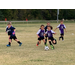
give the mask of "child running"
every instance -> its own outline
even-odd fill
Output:
[[[6,29],[7,34],[8,32],[9,40],[9,44],[5,46],[10,47],[11,45],[12,39],[14,39],[18,44],[19,42],[19,46],[23,45],[22,44],[21,42],[17,40],[17,38],[15,34],[16,29],[12,26],[11,25],[9,22],[7,26],[8,26]]]
[[[45,34],[44,25],[41,25],[41,26],[37,33],[38,39],[39,41],[37,43],[37,47],[41,42],[42,39],[44,43],[46,48],[48,48],[47,44],[46,43],[44,38]]]
[[[11,27],[14,27],[11,25],[11,21],[7,22],[10,23]],[[8,31],[5,32],[8,33],[9,29]],[[10,39],[10,35],[8,35],[9,37]],[[8,27],[7,25],[6,30]],[[11,41],[12,41],[12,40],[11,39]]]
[[[64,40],[64,36],[63,38],[64,34],[64,28],[66,33],[67,31],[66,30],[66,26],[64,25],[62,19],[60,23],[54,31],[58,28],[59,28],[60,32],[61,37],[60,35],[59,40],[62,38],[62,42]]]
[[[45,33],[48,36],[48,41],[49,41],[49,43],[52,49],[54,49],[54,46],[52,45],[52,43],[55,44],[57,43],[56,39],[53,38],[53,34],[57,34],[52,30],[53,28],[52,26],[49,26],[47,27],[48,30],[47,30],[47,32]],[[53,42],[51,43],[51,42]]]

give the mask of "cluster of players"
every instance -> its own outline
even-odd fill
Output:
[[[57,28],[59,28],[60,34],[59,41],[61,38],[63,42],[64,38],[63,35],[64,37],[64,28],[66,32],[66,26],[64,25],[62,20],[61,20],[59,25],[58,25],[54,31],[52,29],[54,28],[49,24],[51,23],[47,23],[47,26],[45,28],[44,25],[41,25],[39,31],[38,29],[37,36],[38,38],[37,47],[41,42],[42,39],[45,45],[45,50],[48,50],[49,48],[47,45],[47,37],[49,42],[49,43],[51,47],[51,49],[55,49],[54,48],[53,44],[57,44],[57,42],[55,38],[54,39],[53,34],[57,34],[54,32]]]
[[[51,49],[55,49],[54,48],[53,44],[57,44],[57,42],[55,38],[54,39],[53,34],[57,34],[54,32],[58,27],[60,31],[60,35],[61,35],[59,38],[60,41],[61,37],[63,41],[64,39],[63,35],[64,37],[64,28],[66,32],[66,27],[63,23],[63,21],[61,21],[59,25],[58,25],[54,31],[52,29],[54,28],[49,24],[51,23],[47,23],[46,27],[43,26],[45,25],[41,25],[40,28],[37,33],[38,38],[37,47],[41,42],[42,39],[45,45],[45,49],[48,50],[49,48],[47,45],[47,38],[48,38],[49,43],[51,47]],[[12,39],[14,39],[19,45],[20,47],[22,44],[22,42],[18,41],[16,35],[15,34],[16,28],[14,28],[11,24],[11,23],[10,21],[7,25],[6,30],[7,35],[8,33],[9,39],[9,43],[5,46],[10,47],[11,45]]]

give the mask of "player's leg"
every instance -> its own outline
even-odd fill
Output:
[[[7,47],[10,47],[11,45],[12,39],[11,35],[9,38],[9,44],[8,42]]]
[[[20,46],[23,44],[18,40],[16,36],[13,37],[13,38],[19,45]]]
[[[64,40],[64,36],[63,38],[64,34],[61,35],[62,39],[63,40]]]
[[[51,42],[52,40],[52,38],[48,38],[49,42],[50,45],[53,50],[54,48],[54,47]]]
[[[45,46],[45,50],[46,48],[48,51],[49,47],[47,45],[47,43],[44,38],[43,41]]]
[[[41,41],[40,39],[37,43],[37,47],[41,42]]]
[[[45,45],[46,47],[47,45],[47,44],[44,38],[43,41]]]
[[[57,40],[53,38],[52,40],[53,44],[57,44]]]
[[[38,41],[36,45],[38,46],[41,42],[41,36],[40,38],[39,36]]]
[[[60,34],[59,41],[62,37],[62,34]]]
[[[45,43],[47,43],[47,35],[45,35]]]

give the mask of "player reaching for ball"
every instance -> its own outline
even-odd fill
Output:
[[[53,38],[53,34],[57,34],[52,30],[54,28],[51,26],[47,26],[47,30],[48,29],[45,34],[46,35],[48,36],[48,40],[50,45],[52,49],[54,49],[54,45],[53,47],[52,43],[55,44],[57,43],[56,39]]]
[[[8,28],[7,26],[6,31],[8,33],[9,39],[9,44],[6,46],[9,47],[11,46],[12,39],[14,39],[18,44],[19,42],[19,46],[23,45],[22,44],[21,42],[17,40],[17,38],[15,34],[16,29],[12,26],[11,25],[10,23],[7,24]]]
[[[49,48],[48,47],[46,43],[44,38],[45,34],[44,25],[41,25],[41,26],[37,33],[38,38],[37,47],[41,42],[42,39],[44,43],[45,44],[45,48]]]
[[[61,37],[62,39],[63,41],[64,39],[63,35],[64,37],[64,28],[67,33],[66,28],[65,24],[64,26],[62,19],[60,23],[54,31],[55,31],[58,27],[60,31],[60,35],[62,36],[59,37],[59,41]]]

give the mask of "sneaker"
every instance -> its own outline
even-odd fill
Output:
[[[38,46],[38,44],[35,45]]]
[[[18,45],[21,46],[23,44],[21,43]]]
[[[10,47],[9,43],[8,45],[5,46]]]
[[[54,49],[54,47],[55,46],[51,45],[51,48]]]

